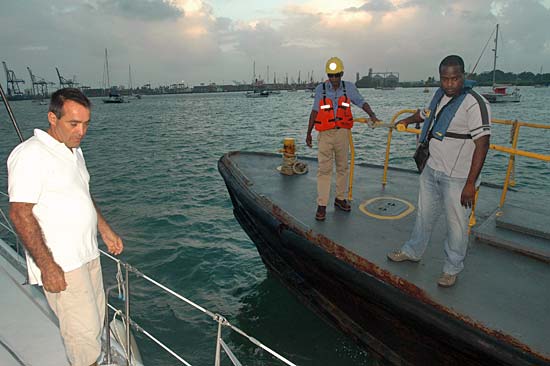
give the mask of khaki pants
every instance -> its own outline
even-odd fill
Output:
[[[100,355],[101,349],[101,333],[103,325],[105,310],[105,299],[100,262],[98,257],[75,270],[65,273],[65,280],[67,284],[67,289],[59,293],[51,293],[44,290],[49,305],[59,319],[61,335],[64,341],[67,356],[72,366],[88,366],[96,362]]]
[[[333,158],[336,163],[336,198],[341,200],[346,198],[348,178],[349,133],[352,132],[348,129],[330,129],[332,130],[323,131],[318,134],[318,163],[317,186],[318,195],[317,204],[321,206],[327,206],[329,199],[333,166]]]

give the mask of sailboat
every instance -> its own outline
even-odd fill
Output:
[[[104,69],[106,80],[106,85],[109,90],[109,94],[108,98],[104,98],[102,102],[109,104],[116,104],[125,103],[125,100],[115,88],[111,88],[109,71],[108,56],[107,49],[105,49],[105,60]]]
[[[496,25],[495,46],[493,50],[494,54],[493,69],[493,81],[492,92],[482,93],[483,96],[491,103],[519,102],[520,102],[521,96],[519,92],[519,88],[515,87],[512,92],[508,92],[509,85],[502,85],[496,84],[496,67],[497,53],[499,25]]]
[[[139,94],[135,94],[133,93],[133,89],[132,74],[131,65],[129,65],[129,78],[128,93],[128,97],[134,97],[137,99],[141,99],[141,95]]]
[[[253,90],[248,92],[245,94],[247,98],[264,98],[269,96],[269,91],[265,90],[263,81],[258,79],[256,76],[255,69],[255,60],[253,63],[253,80],[252,84]]]

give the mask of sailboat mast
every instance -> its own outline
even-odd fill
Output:
[[[111,85],[110,83],[109,68],[108,59],[108,55],[106,47],[105,49],[105,61],[106,73],[107,83],[107,87],[109,90]]]
[[[129,87],[128,85],[129,91],[132,91],[133,87],[133,82],[132,77],[131,66],[129,63]]]
[[[496,66],[497,56],[498,40],[498,36],[499,24],[497,24],[496,27],[495,46],[493,52],[494,50],[494,57],[493,76],[493,87],[496,83]]]

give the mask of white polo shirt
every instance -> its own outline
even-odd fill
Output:
[[[39,224],[44,236],[45,243],[51,251],[55,262],[66,272],[76,269],[99,256],[97,237],[97,214],[89,190],[89,176],[81,149],[77,148],[70,149],[42,130],[34,129],[34,136],[17,146],[11,153],[8,159],[8,189],[10,202],[34,203],[32,211]],[[42,284],[40,271],[27,252],[27,264],[30,284]]]
[[[430,139],[429,147],[430,155],[427,163],[432,169],[443,172],[448,176],[456,178],[467,178],[470,170],[473,154],[475,147],[474,141],[483,136],[491,134],[491,111],[489,103],[481,96],[487,108],[489,124],[483,126],[480,108],[476,99],[471,94],[467,94],[446,131],[461,134],[470,134],[473,139],[461,139],[446,137],[441,141],[435,138]],[[441,100],[437,108],[436,113],[445,105],[450,101],[451,97],[444,95]],[[426,118],[425,114],[421,113],[421,118]]]

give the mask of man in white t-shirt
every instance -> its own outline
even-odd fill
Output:
[[[441,87],[436,93],[430,104],[429,117],[423,110],[395,123],[406,126],[411,123],[418,123],[426,120],[421,140],[429,140],[429,157],[420,177],[419,198],[416,222],[411,236],[401,249],[388,254],[389,259],[396,262],[420,260],[428,244],[433,230],[443,230],[434,226],[442,209],[445,213],[447,226],[447,237],[444,244],[445,260],[442,274],[438,281],[439,286],[448,287],[455,285],[458,273],[463,270],[468,244],[468,220],[474,200],[479,176],[482,169],[489,146],[491,116],[488,102],[481,96],[470,88],[464,88],[464,62],[459,56],[451,55],[444,58],[439,67]]]
[[[96,365],[101,351],[101,334],[105,310],[105,301],[99,256],[97,237],[98,229],[109,251],[118,255],[123,251],[123,242],[107,223],[92,198],[89,189],[89,176],[82,152],[79,146],[87,131],[90,121],[91,102],[79,89],[63,88],[52,94],[48,115],[49,128],[46,132],[35,128],[34,136],[17,146],[8,157],[8,187],[10,203],[10,217],[26,251],[29,283],[43,286],[49,304],[58,318],[68,358],[72,366],[83,366]]]

